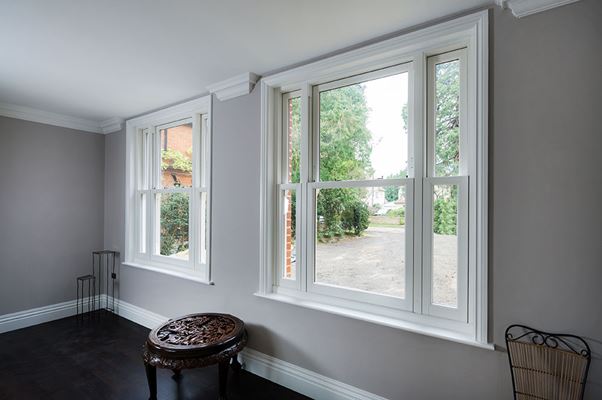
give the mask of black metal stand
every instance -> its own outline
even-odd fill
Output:
[[[76,313],[78,320],[81,315],[82,320],[85,312],[88,312],[89,316],[91,312],[96,310],[96,287],[95,280],[96,280],[94,275],[87,275],[81,276],[76,278],[77,286],[76,309]],[[84,292],[86,281],[88,284],[87,311],[85,311],[85,301]]]
[[[92,252],[92,271],[93,275],[98,277],[97,284],[98,290],[97,294],[98,298],[98,309],[103,309],[115,313],[115,299],[116,295],[115,290],[115,283],[118,277],[117,272],[117,266],[116,259],[120,253],[116,251],[106,250]],[[105,303],[103,308],[101,303],[102,299],[101,295],[104,286],[105,290]]]

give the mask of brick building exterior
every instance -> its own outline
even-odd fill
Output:
[[[179,152],[178,157],[183,157],[182,160],[189,160],[190,167],[192,167],[192,124],[190,123],[160,130],[160,134],[162,157],[162,183],[163,187],[171,187],[175,186],[188,187],[192,186],[192,172],[189,170],[184,170],[173,166],[174,160],[168,156]]]

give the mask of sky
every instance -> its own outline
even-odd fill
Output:
[[[407,103],[408,97],[408,73],[401,73],[360,84],[364,88],[364,92],[370,112],[367,124],[367,128],[372,132],[372,148],[371,161],[374,172],[374,178],[385,178],[398,172],[407,165],[408,151],[408,140],[407,131],[403,124],[402,113],[403,105]]]

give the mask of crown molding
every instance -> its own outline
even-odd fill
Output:
[[[100,127],[103,134],[106,134],[114,132],[121,130],[124,120],[120,118],[116,117],[115,117],[104,120],[100,123]]]
[[[207,89],[210,93],[215,94],[220,101],[223,101],[248,94],[252,91],[260,76],[250,72],[247,72],[217,83],[208,86]]]
[[[44,124],[72,129],[90,133],[107,134],[120,130],[124,121],[120,118],[116,117],[110,118],[103,121],[90,120],[41,110],[28,107],[5,103],[0,103],[0,116],[12,118]]]
[[[562,6],[577,2],[578,0],[495,0],[500,7],[510,9],[515,17],[520,18]]]
[[[98,121],[89,120],[40,110],[27,107],[4,103],[0,103],[0,116],[2,116],[40,123],[94,133],[103,133],[100,125]]]

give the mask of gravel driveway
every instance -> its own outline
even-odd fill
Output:
[[[398,297],[405,297],[405,231],[404,226],[398,227],[371,227],[366,230],[361,237],[346,237],[331,243],[317,243],[316,260],[316,281],[322,283],[368,291]],[[434,303],[452,306],[456,304],[456,237],[449,235],[435,235],[434,245],[435,249],[434,258]]]

